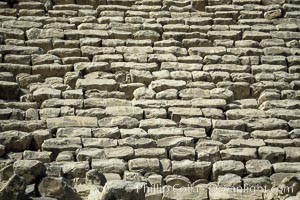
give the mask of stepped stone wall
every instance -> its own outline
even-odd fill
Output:
[[[300,200],[300,194],[300,0],[293,0],[11,0],[0,1],[0,200],[7,200],[144,200],[273,200],[277,199]],[[247,188],[256,188],[251,192]]]

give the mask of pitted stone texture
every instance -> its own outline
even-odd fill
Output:
[[[144,0],[140,1],[108,0],[67,0],[17,1],[0,2],[0,95],[0,195],[18,199],[28,198],[80,199],[261,199],[282,199],[271,191],[264,194],[260,191],[237,193],[228,188],[217,192],[210,186],[218,184],[222,187],[260,187],[269,189],[274,186],[297,185],[294,178],[282,179],[299,173],[300,113],[299,5],[297,0],[286,1],[280,0]],[[158,192],[150,190],[154,183],[166,188],[174,188],[169,191]],[[291,193],[281,198],[292,199],[297,198],[296,193]],[[195,192],[190,190],[202,187],[203,191]],[[149,186],[147,191],[140,188],[145,186]]]

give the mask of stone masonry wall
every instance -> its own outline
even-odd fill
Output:
[[[75,200],[79,199],[168,200],[198,199],[225,200],[300,199],[300,114],[300,0],[64,0],[10,0],[0,1],[0,200]],[[226,187],[250,188],[259,186],[269,190],[234,192]],[[270,192],[271,187],[281,188],[291,186],[293,191]],[[223,187],[224,190],[213,190],[212,186]],[[164,192],[150,189],[164,187]]]

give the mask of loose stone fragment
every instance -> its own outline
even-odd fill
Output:
[[[35,160],[19,160],[15,162],[13,166],[14,172],[14,173],[24,177],[27,184],[28,184],[32,183],[41,178],[44,176],[45,176],[46,170],[46,169],[43,163],[39,161]]]
[[[68,184],[64,178],[60,177],[45,177],[38,186],[38,189],[42,196],[43,197],[47,197],[60,198],[64,199],[65,198],[71,198],[75,200],[79,200],[80,198],[79,196],[73,188]]]
[[[3,199],[20,199],[25,198],[25,195],[26,183],[24,178],[16,174],[14,175],[12,175],[9,179],[5,184],[6,185],[1,186],[0,194],[0,198]]]

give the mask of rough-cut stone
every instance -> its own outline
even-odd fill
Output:
[[[58,128],[57,133],[56,131],[56,136],[59,137],[90,137],[92,136],[91,131],[91,129],[89,128]]]
[[[154,148],[158,145],[156,145],[156,141],[152,139],[148,138],[138,138],[132,137],[128,137],[123,139],[118,140],[119,147],[120,146],[129,146],[135,148]]]
[[[299,151],[299,147],[285,147],[284,150],[286,153],[286,161],[289,162],[299,162],[300,158],[299,155],[300,157]]]
[[[251,175],[256,177],[263,176],[269,176],[272,172],[272,167],[271,163],[267,160],[250,160],[246,162],[246,167],[247,173]]]
[[[226,48],[224,47],[193,47],[189,48],[189,54],[192,55],[198,55],[202,57],[204,57],[204,56],[213,54],[216,55],[224,55],[226,52]]]
[[[50,88],[40,88],[36,90],[33,93],[33,97],[36,101],[41,102],[42,102],[47,99],[52,98],[61,98],[61,91],[59,90],[54,89]]]
[[[92,169],[95,169],[102,173],[123,173],[127,168],[127,163],[120,159],[93,159],[92,162]]]
[[[75,200],[79,200],[80,198],[79,196],[73,188],[67,183],[66,179],[65,179],[61,177],[46,177],[39,183],[38,188],[38,190],[41,194],[42,197],[50,197],[54,198],[63,199],[70,198]]]
[[[251,159],[255,159],[257,157],[256,153],[256,149],[254,148],[227,148],[229,149],[221,150],[220,153],[223,161],[224,160],[232,160],[243,161],[247,161]]]
[[[208,177],[211,171],[211,163],[209,162],[202,162],[186,160],[182,160],[184,161],[172,161],[172,172],[175,174],[177,174],[185,176],[194,177],[192,178],[208,179]]]
[[[266,144],[262,139],[231,139],[226,145],[226,147],[233,148],[240,147],[244,147],[257,148],[263,146],[267,145]]]
[[[74,138],[53,138],[45,140],[43,144],[42,145],[42,150],[45,151],[49,151],[53,152],[53,154],[57,156],[59,152],[66,151],[75,151],[80,148],[82,147],[81,139],[77,137],[72,137]]]
[[[145,199],[146,187],[145,183],[139,182],[128,181],[118,180],[114,180],[116,181],[111,181],[107,183],[103,189],[102,193],[101,200],[118,199],[122,199],[126,200],[137,199],[143,200]]]
[[[240,199],[251,200],[262,200],[263,198],[263,193],[259,191],[256,192],[244,191],[245,190],[237,192],[236,193],[235,189],[225,187],[223,188],[219,188],[220,192],[216,192],[214,188],[209,189],[209,193],[210,199],[217,200],[225,199],[227,200],[232,199],[236,200]]]
[[[91,62],[93,63],[87,62],[78,62],[74,64],[74,69],[75,71],[79,71],[83,73],[83,74],[87,74],[92,72],[101,71],[107,71],[109,70],[109,66],[107,62]]]
[[[106,115],[111,116],[129,116],[137,119],[140,120],[143,118],[143,110],[141,108],[137,107],[129,107],[121,106],[119,107],[107,107],[105,110]]]
[[[265,146],[267,147],[260,147],[258,150],[258,154],[261,159],[269,160],[272,163],[278,162],[282,162],[285,158],[285,153],[284,149],[283,149],[279,147],[271,147]]]
[[[159,68],[158,67],[157,63],[146,63],[128,62],[115,62],[111,63],[111,69],[114,71],[130,71],[131,69],[140,70],[151,71],[155,71]]]
[[[151,172],[155,172],[159,173],[160,171],[160,163],[158,159],[156,158],[135,158],[137,159],[133,159],[128,162],[128,166],[130,171],[133,171],[142,173]]]
[[[218,161],[213,164],[212,172],[213,174],[213,179],[216,180],[217,180],[218,176],[227,174],[228,173],[236,174],[240,176],[243,176],[244,170],[244,165],[242,162],[238,161],[230,160],[226,160],[228,161]]]
[[[169,149],[173,147],[180,146],[193,146],[193,138],[189,137],[174,136],[172,137],[168,137],[162,138],[157,140],[157,146],[160,147],[168,148]]]
[[[70,116],[66,116],[68,117],[55,118],[51,118],[47,119],[47,125],[49,128],[54,127],[98,127],[97,118],[95,117],[86,117]]]
[[[185,81],[179,80],[170,80],[162,79],[160,80],[152,81],[150,85],[150,88],[156,92],[159,92],[168,89],[173,89],[171,88],[179,89],[183,89],[185,87],[186,83]]]
[[[197,157],[199,161],[206,161],[215,162],[219,160],[221,160],[220,149],[218,146],[205,146],[197,145],[196,148],[197,153]]]
[[[16,175],[12,175],[7,182],[2,185],[0,191],[0,198],[4,200],[8,199],[12,200],[16,200],[26,198],[25,195],[26,184],[25,179],[20,176],[15,174]]]
[[[186,159],[194,161],[195,159],[195,151],[193,147],[176,147],[172,148],[169,152],[171,161],[172,160],[182,160]]]
[[[173,127],[160,127],[162,128],[148,129],[148,132],[147,137],[152,137],[150,138],[158,139],[166,137],[175,136],[183,136],[183,130],[179,128]]]
[[[0,91],[3,91],[0,94],[0,98],[3,99],[16,99],[18,96],[19,91],[19,87],[17,83],[13,82],[4,81],[0,81]]]
[[[250,135],[249,133],[237,130],[233,130],[219,129],[214,129],[211,136],[212,138],[212,139],[226,143],[233,139],[248,139]]]
[[[264,117],[267,116],[265,112],[260,110],[254,109],[235,109],[231,110],[228,110],[226,113],[228,119],[233,120],[237,120],[243,118],[247,116],[249,117],[250,116],[260,116]]]
[[[226,175],[219,176],[218,179],[218,185],[225,187],[241,187],[241,177],[235,174],[224,174]]]
[[[104,90],[111,91],[116,90],[118,86],[115,80],[111,79],[78,79],[76,83],[76,89],[90,90],[93,89]]]
[[[201,128],[205,128],[207,130],[211,129],[212,124],[211,120],[207,118],[204,118],[200,117],[196,118],[192,117],[194,118],[182,118],[180,121],[180,126],[182,127],[186,127]]]
[[[223,99],[192,99],[192,105],[193,107],[206,108],[221,108],[221,109],[225,107],[226,105],[226,101]]]
[[[280,162],[273,164],[273,168],[275,173],[299,173],[299,169],[300,169],[299,167],[300,163],[298,162]]]
[[[154,128],[165,127],[175,127],[176,125],[177,124],[173,121],[168,119],[144,119],[146,120],[142,120],[140,121],[140,125],[139,127],[146,130]]]
[[[103,148],[116,147],[117,145],[117,141],[113,139],[107,138],[82,138],[82,141],[83,147],[94,148]]]
[[[191,190],[188,190],[189,187],[188,186],[184,186],[179,188],[174,188],[170,186],[166,186],[166,191],[163,198],[166,198],[174,200],[177,198],[184,199],[196,199],[203,200],[208,198],[207,191],[205,188],[195,187],[191,187]],[[185,190],[187,192],[181,192],[181,190]],[[174,189],[171,189],[172,188]]]
[[[295,174],[299,173],[300,121],[300,67],[299,0],[284,1],[280,0],[144,0],[140,1],[108,0],[24,0],[20,1],[8,0],[0,3],[0,199],[8,200],[33,199],[39,200],[98,199],[231,199],[296,199],[299,195],[299,181]],[[292,186],[296,192],[284,192],[280,196],[273,191],[237,192],[232,188],[213,188],[217,185],[223,187],[266,188]],[[152,191],[157,186],[164,191]]]
[[[278,130],[266,131],[262,131],[256,130],[251,133],[251,137],[255,138],[266,139],[284,139],[288,138],[288,132],[285,130]]]
[[[103,149],[93,148],[85,148],[81,149],[77,151],[76,152],[76,159],[79,161],[88,161],[94,159],[105,159],[105,154]]]
[[[213,122],[213,124],[214,128],[221,129],[237,130],[244,131],[245,129],[245,123],[241,120],[217,120]]]
[[[262,118],[260,119],[247,120],[246,129],[247,131],[262,130],[269,131],[267,130],[272,130],[281,129],[288,130],[288,125],[286,121],[280,119],[274,118],[265,118],[267,119]]]
[[[28,151],[28,150],[23,152],[23,158],[26,160],[35,160],[40,161],[44,163],[50,163],[53,159],[52,152],[48,152],[46,151],[42,152]]]
[[[113,117],[107,117],[100,120],[98,122],[99,127],[110,127],[127,128],[134,128],[138,127],[139,123],[140,122],[136,119],[131,117],[125,116],[117,116]]]
[[[32,183],[41,178],[44,176],[45,176],[46,170],[45,166],[44,165],[41,161],[33,160],[19,160],[14,163],[13,168],[15,174],[19,175],[24,177],[27,184],[28,184]]]
[[[64,36],[63,30],[61,29],[44,29],[32,28],[28,30],[26,30],[26,35],[28,39],[34,39],[51,38],[63,38]]]
[[[6,147],[6,151],[23,151],[29,149],[30,144],[32,140],[32,135],[33,134],[24,132],[18,131],[8,131],[4,132],[1,132],[0,137],[0,143]]]
[[[110,159],[111,158],[117,158],[121,159],[128,160],[132,158],[133,158],[134,152],[133,148],[131,147],[118,147],[116,148],[109,148],[105,149],[105,154],[106,158]]]

